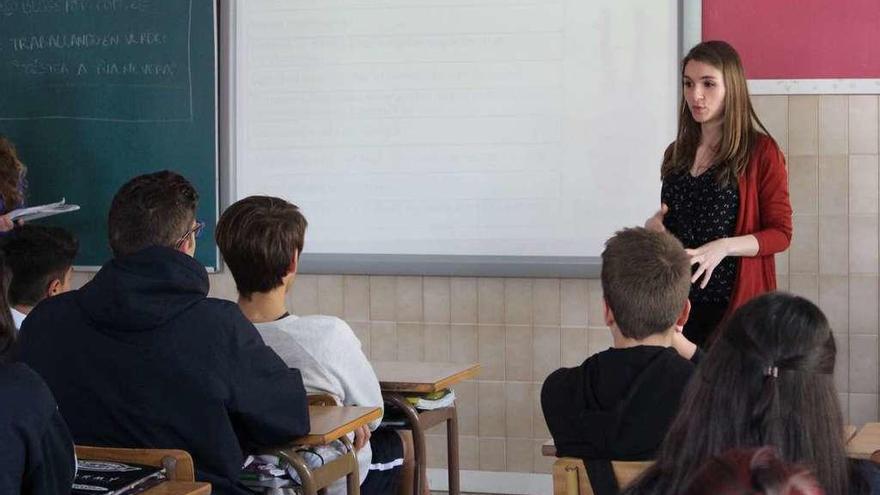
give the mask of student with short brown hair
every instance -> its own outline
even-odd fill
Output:
[[[695,368],[690,359],[696,357],[696,348],[678,332],[687,320],[690,307],[687,297],[690,285],[690,262],[680,242],[668,234],[649,231],[643,228],[621,230],[607,241],[602,257],[601,279],[605,305],[605,321],[613,335],[613,347],[589,357],[579,367],[558,369],[547,378],[542,386],[541,401],[545,418],[556,445],[557,455],[583,458],[586,462],[592,485],[597,493],[615,492],[617,486],[608,460],[647,460],[653,457],[678,409],[679,399]]]

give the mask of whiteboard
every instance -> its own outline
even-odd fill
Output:
[[[678,0],[249,0],[236,3],[232,49],[235,62],[233,91],[234,147],[233,200],[257,193],[280,196],[300,206],[310,223],[305,253],[581,257],[598,255],[606,238],[621,227],[641,224],[659,206],[659,160],[675,133],[678,90]]]

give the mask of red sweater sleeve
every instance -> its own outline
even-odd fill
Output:
[[[759,243],[759,250],[756,256],[766,256],[786,250],[789,246],[792,236],[792,209],[789,195],[787,174],[784,156],[772,140],[768,139],[757,147],[758,156],[756,158],[757,171],[758,205],[760,217],[760,230],[753,233]]]

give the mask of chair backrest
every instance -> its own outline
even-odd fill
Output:
[[[84,446],[76,445],[75,449],[77,458],[88,460],[102,460],[162,467],[166,468],[166,475],[170,480],[185,481],[195,481],[193,460],[190,454],[183,450],[167,449],[112,448]]]
[[[338,405],[334,397],[328,394],[309,394],[307,397],[308,404],[311,406],[336,406]]]
[[[557,459],[553,467],[553,475],[554,495],[594,495],[584,464],[581,459],[563,457]],[[612,461],[612,468],[619,485],[622,489],[634,480],[653,464],[653,461]]]

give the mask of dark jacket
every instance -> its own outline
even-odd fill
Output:
[[[678,355],[674,349],[654,346],[638,346],[624,349],[611,348],[588,358],[579,367],[558,369],[548,377],[542,387],[541,400],[544,416],[555,443],[558,457],[567,456],[590,459],[625,460],[647,460],[653,458],[678,410],[681,395],[695,369],[694,364]]]
[[[0,364],[0,447],[0,494],[49,495],[70,493],[75,470],[75,460],[72,439],[49,389],[35,372],[23,364]]]
[[[37,306],[29,315],[20,332],[20,358],[41,374],[52,390],[77,444],[124,447],[177,448],[186,450],[194,457],[197,479],[211,482],[215,494],[248,494],[238,481],[244,451],[284,444],[309,431],[306,397],[299,370],[290,370],[266,344],[234,303],[206,297],[209,285],[206,270],[191,257],[168,248],[154,247],[109,262],[82,289],[47,299]]]

